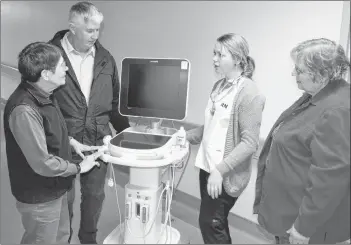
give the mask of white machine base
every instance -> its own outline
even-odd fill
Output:
[[[180,241],[180,234],[178,230],[174,228],[167,225],[166,230],[162,235],[159,240],[158,244],[178,244]],[[105,239],[102,244],[124,244],[123,238],[124,230],[124,223],[122,223],[122,225],[117,226]]]
[[[179,231],[166,224],[162,224],[161,217],[162,206],[160,201],[163,191],[170,190],[170,182],[166,182],[164,188],[161,180],[164,173],[165,167],[178,164],[185,159],[189,151],[189,143],[185,141],[185,137],[181,137],[177,134],[169,135],[162,135],[125,130],[118,134],[113,138],[104,138],[105,150],[110,154],[104,154],[102,160],[111,163],[130,167],[129,183],[125,186],[126,203],[125,210],[128,223],[127,230],[125,230],[125,223],[116,227],[107,237],[104,241],[104,244],[120,244],[124,243],[143,244],[176,244],[180,243],[180,235]],[[143,237],[143,222],[148,232]]]

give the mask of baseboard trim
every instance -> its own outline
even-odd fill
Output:
[[[174,217],[182,217],[182,221],[183,221],[199,229],[198,220],[200,205],[200,199],[177,189],[174,194],[172,203],[171,208],[171,212]],[[255,223],[230,212],[228,219],[229,225],[252,236],[256,238],[264,243],[269,243],[273,241],[273,237],[269,234],[265,234],[263,230]],[[113,164],[116,178],[116,184],[124,188],[124,186],[128,183],[129,179],[129,169],[128,171],[124,168]]]

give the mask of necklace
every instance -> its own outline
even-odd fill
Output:
[[[212,108],[210,109],[210,113],[212,116],[214,115],[216,110],[215,103],[221,100],[229,94],[240,79],[243,76],[239,76],[231,83],[230,83],[227,81],[222,82],[222,83],[219,89],[218,90],[216,89],[211,93],[210,98],[212,102]],[[221,96],[218,96],[226,89],[227,89],[226,93]]]

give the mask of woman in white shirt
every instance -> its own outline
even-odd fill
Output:
[[[261,95],[256,85],[251,79],[255,66],[254,60],[250,57],[248,44],[244,37],[230,32],[218,38],[214,48],[213,63],[216,73],[224,77],[214,84],[205,112],[204,126],[187,131],[187,139],[192,144],[200,144],[195,164],[200,170],[200,181],[201,203],[199,221],[202,236],[205,243],[219,243],[230,244],[231,240],[227,218],[230,210],[234,205],[237,199],[249,182],[251,171],[251,158],[258,148],[259,142],[259,134],[263,108],[265,103],[265,97]]]

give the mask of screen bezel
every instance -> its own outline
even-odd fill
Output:
[[[190,62],[186,59],[177,59],[149,58],[137,58],[127,57],[122,60],[122,67],[120,87],[119,106],[119,113],[125,116],[138,117],[157,118],[161,119],[184,120],[187,114],[188,94],[189,85],[190,69]],[[146,108],[128,107],[128,99],[129,77],[129,68],[131,64],[155,64],[169,66],[176,66],[181,68],[180,81],[179,85],[178,98],[179,106],[182,110],[173,109],[175,110],[148,109]],[[182,69],[182,62],[187,62],[187,69]]]

